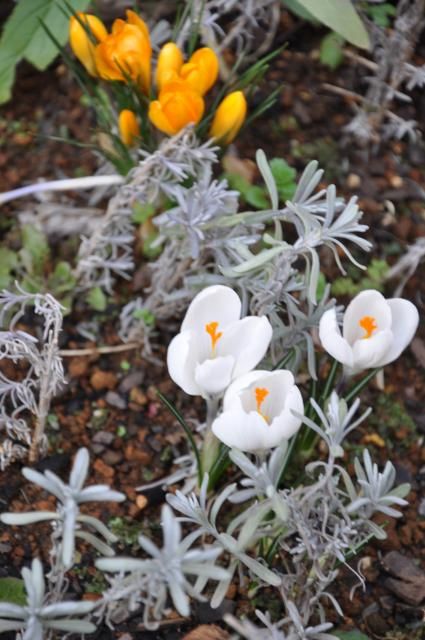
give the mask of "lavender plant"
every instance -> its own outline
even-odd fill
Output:
[[[13,460],[24,457],[29,453],[31,462],[37,458],[39,451],[45,451],[47,443],[44,431],[51,401],[65,380],[58,342],[62,324],[62,307],[51,294],[27,293],[17,284],[15,293],[4,290],[0,294],[0,325],[8,329],[0,332],[0,360],[9,361],[16,365],[26,365],[27,369],[21,380],[14,380],[7,377],[5,373],[0,372],[0,424],[6,435],[0,449],[0,466],[3,470]],[[16,328],[19,320],[28,309],[32,309],[34,314],[42,318],[43,323],[40,338]],[[34,421],[34,431],[30,430]]]
[[[125,495],[120,492],[111,490],[108,485],[93,485],[83,488],[87,476],[89,465],[89,455],[87,449],[81,448],[76,455],[68,484],[66,484],[55,474],[47,469],[43,474],[30,468],[24,468],[22,473],[27,480],[37,485],[55,496],[58,502],[58,510],[53,512],[43,511],[35,511],[24,513],[4,513],[0,515],[0,519],[3,523],[16,526],[51,520],[53,528],[52,543],[52,557],[56,560],[56,564],[60,571],[69,569],[73,565],[74,559],[76,537],[88,543],[104,555],[114,555],[114,551],[107,543],[117,542],[116,536],[97,518],[80,512],[79,505],[90,501],[121,501],[125,499]],[[91,529],[102,536],[106,543],[93,534]],[[89,530],[85,530],[81,525],[86,525]]]
[[[0,603],[0,632],[11,631],[15,630],[20,631],[22,635],[17,636],[24,640],[42,640],[55,631],[84,634],[96,631],[96,625],[83,618],[94,609],[96,603],[88,601],[79,602],[73,601],[66,601],[50,603],[46,602],[45,583],[42,564],[38,559],[33,559],[31,568],[22,568],[22,575],[27,596],[26,606],[22,606],[11,603]]]

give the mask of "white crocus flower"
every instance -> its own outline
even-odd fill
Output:
[[[195,297],[191,303],[182,324],[180,333],[174,337],[168,348],[167,363],[170,376],[187,394],[207,397],[222,393],[235,378],[253,369],[265,355],[272,336],[272,326],[266,317],[247,316],[240,320],[241,304],[239,296],[230,288],[219,284],[206,288]]]
[[[230,447],[234,447],[242,451],[257,451],[276,447],[296,433],[301,425],[301,416],[304,412],[303,399],[291,372],[286,370],[271,371],[255,370],[237,379],[229,387],[224,396],[222,414],[213,422],[212,430],[216,437]]]
[[[412,339],[416,331],[419,320],[418,310],[412,303],[404,299],[396,298],[386,300],[382,294],[375,290],[365,290],[356,296],[349,304],[344,314],[342,335],[338,325],[335,308],[325,312],[320,320],[319,333],[320,339],[324,348],[331,356],[344,365],[346,373],[350,375],[357,373],[365,369],[384,366],[396,360]]]

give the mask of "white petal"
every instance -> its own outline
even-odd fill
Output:
[[[371,338],[357,340],[353,346],[353,353],[354,357],[353,366],[353,372],[357,372],[369,368],[377,367],[381,365],[391,347],[393,340],[393,335],[391,330],[388,329],[380,331],[370,337]]]
[[[380,363],[382,366],[392,362],[399,357],[402,352],[411,341],[417,329],[419,322],[419,314],[417,309],[414,304],[407,300],[399,298],[396,298],[387,300],[392,316],[392,325],[393,341],[389,350],[385,355],[384,360]]]
[[[334,308],[325,312],[320,319],[319,330],[319,335],[323,348],[334,358],[339,362],[349,367],[352,367],[353,361],[353,355],[351,347],[345,338],[342,337],[337,321],[336,312]]]
[[[302,415],[304,414],[304,406],[302,397],[298,388],[294,385],[290,390],[287,397],[284,411],[278,416],[274,418],[269,428],[267,439],[268,448],[272,448],[281,444],[283,440],[287,440],[298,431],[303,420],[293,415],[292,411]]]
[[[258,413],[254,411],[247,414],[242,409],[223,412],[213,423],[212,430],[216,437],[230,447],[234,447],[244,451],[255,451],[269,447],[265,441],[269,427],[267,423]]]
[[[352,346],[356,340],[361,339],[364,335],[364,331],[358,322],[365,316],[370,316],[375,319],[377,326],[377,331],[391,329],[391,312],[387,302],[382,294],[374,289],[363,291],[356,296],[350,303],[345,311],[343,323],[343,337]]]
[[[239,297],[233,289],[222,285],[214,285],[203,289],[193,300],[189,306],[181,327],[181,331],[192,330],[198,332],[211,322],[218,322],[220,330],[239,319],[241,312],[241,302]]]
[[[168,347],[167,356],[167,365],[170,377],[179,386],[189,395],[201,395],[201,391],[195,380],[195,369],[197,360],[196,347],[194,341],[192,332],[186,331],[175,336]]]
[[[202,363],[195,366],[195,380],[202,393],[201,395],[216,394],[224,392],[229,385],[232,379],[232,374],[235,363],[234,357],[230,355],[223,357],[218,357],[206,360]]]
[[[234,407],[235,403],[238,408],[241,408],[240,394],[244,389],[249,388],[251,384],[269,374],[270,372],[266,370],[254,370],[239,377],[229,386],[224,396],[223,403],[223,408],[225,412]]]
[[[233,374],[235,378],[248,372],[254,368],[263,358],[269,346],[272,336],[272,327],[268,319],[264,316],[260,317],[248,316],[230,326],[223,332],[223,336],[219,341],[217,347],[217,353],[220,355],[230,354],[234,356],[236,362]]]

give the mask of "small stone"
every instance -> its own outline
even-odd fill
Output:
[[[87,372],[89,368],[90,363],[88,358],[80,357],[71,359],[68,364],[68,375],[72,378],[78,378],[84,376]]]
[[[113,466],[117,465],[118,464],[122,461],[123,457],[123,454],[119,451],[110,450],[106,451],[103,457],[104,462],[108,465]]]
[[[103,430],[99,430],[101,431],[96,432],[93,437],[92,440],[93,443],[105,445],[110,445],[111,443],[114,439],[115,435],[113,433]]]
[[[119,386],[119,391],[122,393],[127,393],[135,387],[140,387],[143,382],[144,378],[144,372],[140,371],[134,371],[128,375],[124,377]]]
[[[137,496],[136,501],[136,505],[138,506],[139,510],[142,510],[148,505],[148,501],[145,495],[141,494]]]
[[[130,401],[138,405],[143,406],[147,404],[148,400],[147,396],[137,387],[135,387],[131,389],[130,394]]]
[[[138,449],[131,444],[128,444],[125,449],[124,453],[125,457],[128,461],[135,461],[139,462],[143,464],[148,464],[151,460],[151,455],[145,451]]]
[[[105,462],[99,458],[97,458],[93,466],[96,471],[101,475],[107,478],[111,478],[114,476],[115,472],[114,468],[105,464]]]
[[[92,375],[90,379],[90,382],[93,388],[98,391],[105,389],[109,389],[111,390],[115,388],[117,383],[116,375],[112,372],[108,372],[100,370],[96,370]]]
[[[108,391],[108,392],[105,397],[106,402],[111,406],[116,408],[119,409],[125,409],[127,405],[127,404],[124,398],[122,398],[119,394],[114,391]]]
[[[362,439],[362,443],[365,444],[372,444],[380,448],[385,448],[385,442],[383,438],[376,433],[371,433],[373,434],[368,434],[363,437]]]
[[[390,185],[395,188],[399,188],[403,186],[403,178],[397,175],[394,175],[389,178]]]
[[[359,187],[361,183],[361,178],[357,174],[351,173],[347,176],[346,184],[349,189],[355,189]]]
[[[184,636],[183,640],[228,640],[230,636],[227,631],[215,625],[200,625],[195,629],[190,632]]]

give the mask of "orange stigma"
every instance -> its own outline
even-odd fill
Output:
[[[268,418],[262,413],[261,408],[262,405],[266,398],[269,394],[269,391],[265,388],[255,388],[255,395],[257,410],[257,411],[268,423]]]
[[[359,324],[365,332],[365,335],[361,337],[363,338],[361,339],[367,339],[371,337],[374,331],[378,328],[376,322],[375,318],[371,316],[365,316],[360,319]]]
[[[213,354],[214,354],[217,342],[223,336],[222,332],[217,332],[218,325],[219,323],[214,321],[209,323],[205,325],[205,329],[206,331],[209,335],[211,339],[212,346],[212,350]]]

